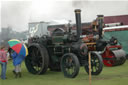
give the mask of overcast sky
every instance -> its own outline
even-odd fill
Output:
[[[54,21],[58,21],[58,20],[62,22],[66,23],[66,20],[72,20],[74,23],[75,19],[74,9],[79,8],[82,10],[81,14],[82,22],[88,22],[94,20],[98,14],[102,14],[106,16],[121,15],[128,15],[128,1],[109,1],[93,1],[89,0],[83,1],[84,0],[77,1],[73,0],[67,1],[58,1],[52,0],[54,1],[48,0],[40,0],[42,1],[36,0],[31,0],[27,1],[1,1],[1,22],[0,27],[6,27],[10,26],[11,27],[15,30],[21,32],[19,31],[23,31],[28,30],[28,23],[30,22],[34,22],[47,21],[45,22]]]

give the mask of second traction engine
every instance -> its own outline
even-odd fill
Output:
[[[102,56],[104,65],[111,67],[112,66],[116,66],[124,64],[126,60],[126,54],[124,50],[123,50],[121,45],[118,42],[117,38],[113,37],[112,36],[110,40],[106,40],[103,38],[104,34],[103,34],[104,32],[103,31],[104,25],[103,20],[104,22],[103,18],[104,19],[103,15],[98,15],[97,19],[91,24],[93,25],[92,28],[94,31],[90,33],[90,34],[83,38],[83,40],[87,46],[89,51],[98,51],[98,53]]]

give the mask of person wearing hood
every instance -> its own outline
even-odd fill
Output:
[[[14,75],[15,73],[15,78],[21,77],[21,64],[25,57],[25,56],[20,55],[18,54],[14,51],[11,55],[12,56],[13,64],[15,68],[13,71]]]

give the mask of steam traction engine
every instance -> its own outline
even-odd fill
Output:
[[[51,71],[59,71],[61,70],[64,74],[65,77],[73,78],[76,77],[79,72],[79,70],[80,66],[84,66],[86,72],[89,73],[88,62],[88,48],[86,44],[83,41],[80,36],[81,36],[81,19],[80,14],[81,10],[77,9],[76,11],[75,9],[76,21],[77,33],[76,35],[71,33],[70,31],[68,32],[64,32],[58,29],[58,31],[54,31],[51,37],[44,35],[40,38],[33,38],[31,39],[32,41],[33,42],[29,43],[28,51],[29,49],[29,55],[26,57],[25,62],[27,68],[30,73],[35,74],[44,74],[47,70],[49,67]],[[100,74],[103,68],[102,57],[96,51],[92,51],[94,52],[91,52],[91,59],[92,57],[91,64],[92,62],[91,67],[92,67],[91,70],[92,75],[96,75]]]
[[[103,32],[104,34],[103,29],[104,25],[103,20],[103,15],[98,15],[97,19],[93,22],[92,21],[92,26],[93,32],[90,33],[90,34],[83,38],[83,40],[87,46],[89,51],[98,51],[98,53],[102,56],[104,65],[111,67],[112,66],[116,66],[124,64],[126,60],[126,54],[124,50],[123,50],[121,45],[119,44],[117,39],[115,37],[111,37],[111,38],[112,39],[108,40],[103,39]]]

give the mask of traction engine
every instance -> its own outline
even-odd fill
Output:
[[[104,40],[103,37],[103,32],[104,34],[103,29],[104,25],[103,20],[103,15],[98,15],[97,19],[93,22],[92,21],[92,26],[93,32],[90,33],[90,34],[83,38],[83,40],[88,47],[88,50],[91,51],[98,51],[101,56],[102,56],[104,65],[111,67],[112,66],[116,66],[124,64],[126,60],[126,54],[124,50],[123,50],[121,45],[118,42],[117,38],[113,37],[112,36],[110,40]]]
[[[89,73],[88,54],[88,49],[87,45],[83,42],[82,38],[80,37],[82,33],[81,26],[81,11],[80,9],[76,9],[75,11],[76,21],[77,34],[72,34],[70,31],[66,32],[65,32],[60,29],[56,29],[52,34],[52,36],[43,35],[42,37],[34,37],[29,40],[32,41],[28,43],[28,48],[29,54],[26,58],[25,60],[25,64],[27,68],[28,71],[33,74],[43,74],[47,71],[48,67],[51,71],[62,71],[65,77],[72,78],[76,77],[77,76],[79,72],[80,66],[82,66],[84,67],[86,72]],[[91,68],[92,66],[91,71],[92,75],[98,75],[102,72],[103,66],[102,57],[96,51],[92,51],[94,52],[91,52]]]

